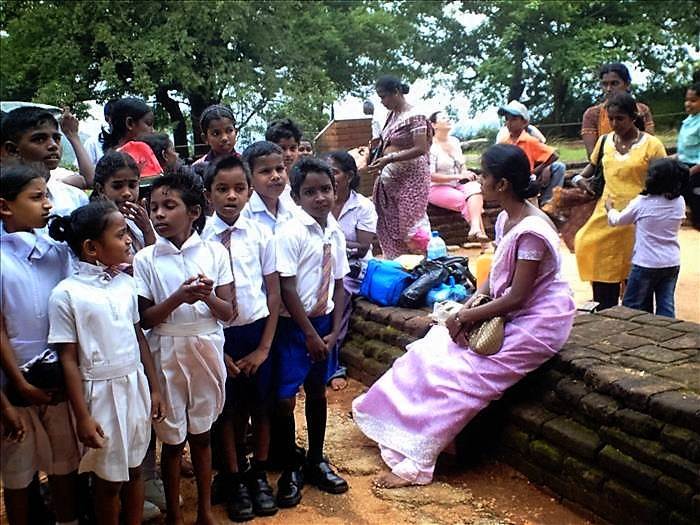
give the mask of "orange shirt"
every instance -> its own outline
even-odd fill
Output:
[[[550,158],[555,151],[555,149],[541,142],[525,131],[524,130],[515,142],[510,136],[506,143],[516,145],[524,151],[530,163],[531,172],[534,170],[535,166],[545,162]]]

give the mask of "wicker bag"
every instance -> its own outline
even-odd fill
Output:
[[[504,334],[505,320],[501,315],[477,324],[469,330],[468,338],[469,346],[475,353],[486,356],[495,354],[501,349],[504,338]],[[493,299],[487,295],[479,294],[471,304],[471,307],[481,306],[491,301]]]

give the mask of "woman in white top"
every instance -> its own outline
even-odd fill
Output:
[[[130,276],[119,271],[117,266],[131,263],[131,241],[125,219],[112,202],[103,199],[78,209],[69,216],[56,218],[50,225],[50,234],[55,240],[67,242],[80,261],[78,273],[60,282],[53,291],[49,300],[50,342],[56,345],[64,371],[67,395],[75,416],[77,435],[85,447],[78,471],[95,473],[94,504],[102,523],[119,523],[120,507],[124,509],[124,522],[130,525],[141,523],[144,497],[141,465],[149,444],[151,432],[151,418],[159,421],[164,413],[151,354],[140,326],[135,283]]]
[[[448,134],[453,126],[448,116],[442,112],[435,112],[429,118],[435,130],[435,135],[430,149],[431,169],[431,186],[429,196],[429,202],[435,206],[460,212],[470,226],[468,236],[468,242],[488,242],[489,238],[485,233],[482,220],[483,206],[483,198],[481,192],[481,185],[476,174],[465,168],[461,148],[457,138]]]

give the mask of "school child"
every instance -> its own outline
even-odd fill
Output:
[[[526,154],[530,163],[530,168],[542,190],[539,200],[540,206],[550,202],[555,187],[559,187],[563,185],[566,167],[563,163],[557,161],[558,157],[554,149],[531,135],[527,130],[529,123],[529,113],[526,107],[520,102],[514,100],[499,108],[498,115],[506,117],[506,126],[509,132],[509,137],[503,143],[516,145],[522,149]]]
[[[47,354],[49,327],[48,307],[51,290],[73,271],[68,246],[53,242],[44,232],[51,210],[43,172],[30,166],[20,164],[1,167],[0,172],[0,283],[3,309],[0,315],[0,361],[3,373],[0,380],[14,395],[12,399],[25,431],[25,438],[20,442],[0,441],[0,469],[9,524],[31,523],[30,490],[34,476],[40,471],[48,473],[56,523],[77,524],[77,469],[80,458],[77,441],[68,406],[57,390],[43,390],[29,383],[20,370],[22,365]]]
[[[302,134],[301,130],[295,122],[288,118],[284,118],[271,122],[265,132],[265,140],[276,144],[283,150],[283,158],[285,167],[288,173],[292,165],[296,162],[300,155],[299,148],[302,138]]]
[[[654,301],[656,305],[656,315],[675,317],[674,300],[675,289],[680,267],[680,245],[678,239],[678,232],[685,216],[685,202],[681,192],[688,180],[688,168],[677,161],[669,158],[662,158],[650,162],[644,190],[621,211],[615,210],[613,199],[609,197],[605,204],[608,215],[608,223],[612,226],[635,224],[635,241],[632,259],[632,268],[629,275],[623,299],[623,305],[632,308],[654,313]]]
[[[131,238],[130,248],[134,255],[144,247],[155,243],[155,232],[149,218],[146,199],[139,200],[139,191],[140,173],[138,167],[132,157],[125,153],[113,150],[108,152],[98,161],[95,171],[95,187],[90,199],[103,198],[113,202],[126,219],[128,231]]]
[[[293,415],[295,397],[299,388],[303,384],[306,397],[305,409],[308,432],[308,452],[303,469],[296,459],[294,418],[287,417],[279,421],[285,424],[279,430],[286,448],[286,463],[278,483],[277,504],[281,507],[291,507],[300,503],[302,484],[312,484],[324,491],[337,494],[348,490],[347,482],[334,472],[323,454],[327,407],[325,386],[334,369],[329,369],[329,356],[336,343],[343,311],[344,297],[343,278],[349,270],[346,254],[346,244],[342,231],[330,213],[335,199],[335,180],[328,165],[314,158],[303,158],[293,166],[291,174],[292,195],[301,208],[295,217],[279,227],[275,234],[276,259],[284,308],[280,316],[276,353],[277,394],[280,412],[285,416]]]
[[[163,133],[152,133],[139,136],[136,140],[147,144],[150,148],[158,161],[163,173],[174,173],[182,163],[176,151],[173,143],[168,135]]]
[[[198,233],[203,225],[204,198],[202,188],[191,174],[185,172],[156,178],[150,202],[150,218],[158,235],[156,243],[138,252],[134,259],[134,274],[137,284],[142,327],[149,330],[148,341],[154,357],[161,394],[166,407],[166,418],[154,425],[158,437],[162,442],[161,468],[165,491],[168,522],[182,522],[182,512],[179,505],[180,461],[185,442],[189,442],[198,490],[197,523],[213,523],[211,508],[211,454],[209,430],[223,409],[225,390],[226,370],[223,358],[223,331],[219,321],[227,321],[234,316],[231,267],[228,253],[220,243],[201,240]]]
[[[118,148],[144,134],[153,133],[154,115],[152,109],[141,99],[132,97],[128,97],[117,100],[111,105],[111,111],[110,130],[102,129],[101,137],[103,152],[105,154],[108,150]]]
[[[235,156],[226,156],[209,165],[204,179],[205,194],[215,213],[209,218],[202,235],[203,239],[220,242],[229,250],[234,277],[238,315],[224,330],[224,356],[229,374],[224,412],[218,422],[219,436],[224,462],[222,466],[229,518],[234,521],[245,521],[256,516],[268,516],[278,512],[273,493],[267,480],[266,466],[270,436],[269,413],[272,396],[272,367],[270,353],[277,325],[280,304],[279,279],[275,266],[274,245],[269,230],[240,214],[252,192],[250,174],[242,160]],[[247,463],[245,439],[248,417],[252,417],[254,442],[252,466]]]
[[[689,182],[685,194],[686,201],[691,211],[692,224],[696,229],[700,229],[700,81],[690,85],[686,91],[684,108],[689,117],[684,119],[677,138],[677,159],[689,168]]]
[[[297,206],[291,201],[280,198],[287,186],[288,178],[283,157],[283,151],[278,145],[268,141],[260,141],[249,146],[244,150],[242,157],[250,171],[254,190],[247,204],[241,214],[242,217],[255,221],[264,226],[271,232],[275,232],[277,227],[291,219],[294,215]]]
[[[123,509],[124,523],[136,525],[141,523],[144,499],[141,467],[150,439],[151,420],[162,420],[164,410],[162,406],[152,357],[139,323],[136,289],[132,278],[118,270],[118,266],[131,263],[131,241],[125,219],[112,202],[100,199],[78,209],[69,216],[55,218],[50,225],[50,235],[57,241],[67,243],[79,259],[78,273],[63,280],[54,288],[49,301],[50,328],[48,341],[55,345],[61,361],[66,384],[66,393],[74,415],[78,437],[85,448],[80,462],[79,473],[93,472],[95,512],[99,523],[116,524],[120,522],[120,494],[123,494]]]
[[[302,139],[299,144],[298,150],[299,156],[314,156],[314,150],[311,141],[304,139]]]
[[[5,162],[11,160],[29,163],[40,163],[44,166],[49,200],[52,205],[54,214],[61,215],[68,214],[78,207],[88,203],[88,198],[84,191],[63,182],[51,174],[59,165],[62,156],[61,135],[57,121],[51,112],[41,108],[30,106],[18,108],[8,113],[3,120],[2,129],[2,147],[5,153]]]
[[[237,135],[236,120],[232,110],[228,107],[223,105],[213,105],[206,108],[202,113],[200,120],[200,124],[203,141],[211,148],[207,154],[195,161],[194,165],[211,163],[219,157],[231,154],[238,155],[235,150]]]

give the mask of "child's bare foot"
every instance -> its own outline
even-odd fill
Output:
[[[413,483],[403,479],[389,471],[382,473],[373,480],[374,487],[389,489],[405,487],[413,485]]]
[[[346,378],[344,377],[336,377],[332,379],[331,378],[330,385],[333,391],[339,391],[344,389],[346,388],[348,383]]]

